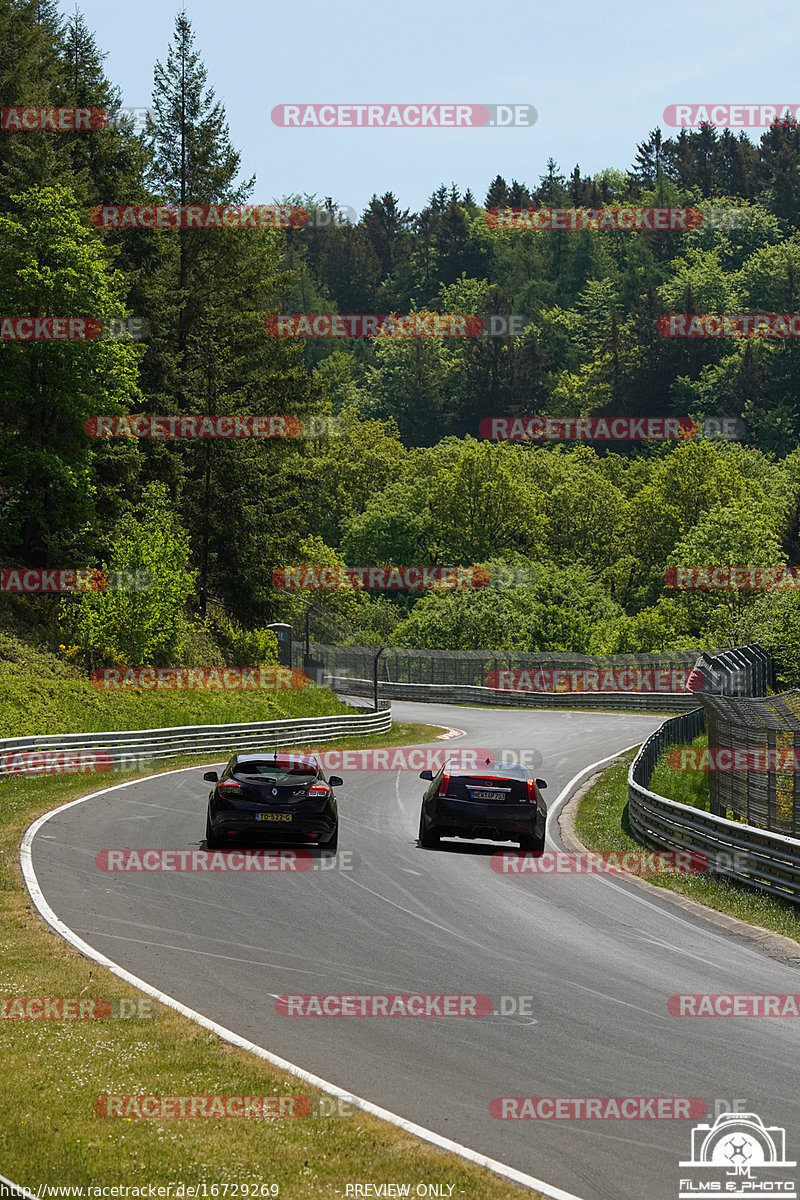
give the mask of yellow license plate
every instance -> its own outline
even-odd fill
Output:
[[[269,821],[273,822],[277,821],[282,822],[290,822],[292,819],[292,814],[276,813],[268,813],[263,812],[254,814],[257,821]]]

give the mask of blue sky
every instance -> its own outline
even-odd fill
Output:
[[[800,77],[797,69],[800,15],[791,5],[764,7],[749,0],[672,0],[669,6],[580,0],[546,4],[524,0],[498,5],[475,0],[440,6],[426,0],[363,4],[316,0],[278,5],[268,0],[185,0],[210,81],[226,109],[232,141],[242,155],[242,174],[258,176],[252,202],[264,203],[294,193],[328,196],[361,212],[372,195],[393,191],[403,207],[418,211],[441,182],[471,189],[480,203],[496,174],[536,186],[551,155],[567,176],[578,162],[583,174],[631,167],[636,147],[657,124],[667,134],[661,114],[672,103],[800,103]],[[271,109],[280,103],[435,103],[526,103],[535,106],[539,120],[529,129],[284,129],[271,124]],[[124,105],[146,108],[151,98],[154,60],[165,61],[177,8],[152,0],[117,5],[100,0],[78,2],[106,57],[106,74],[121,88]],[[74,0],[64,0],[63,12],[72,11]]]

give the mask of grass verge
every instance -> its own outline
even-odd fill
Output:
[[[701,874],[659,875],[642,876],[650,883],[688,897],[713,909],[800,941],[800,916],[796,907],[792,904],[720,878]],[[622,756],[621,761],[609,767],[579,801],[575,815],[575,831],[579,839],[588,849],[599,852],[623,852],[641,849],[641,845],[632,834],[628,820],[627,776],[629,767],[637,751],[633,750]],[[667,796],[663,778],[657,780],[654,774],[651,789]],[[702,773],[669,771],[671,775],[697,775]],[[675,787],[685,788],[689,783],[677,781]],[[683,794],[669,797],[684,803]]]
[[[252,1055],[231,1046],[170,1009],[155,1004],[152,1020],[0,1020],[3,1084],[0,1100],[0,1172],[37,1194],[42,1184],[84,1186],[207,1185],[207,1196],[245,1196],[276,1194],[288,1200],[343,1196],[346,1182],[408,1183],[413,1196],[417,1182],[452,1184],[452,1196],[479,1200],[505,1200],[532,1193],[356,1110],[349,1116],[233,1120],[104,1118],[94,1113],[94,1099],[104,1094],[273,1096],[289,1094],[319,1099],[321,1094]],[[43,924],[31,903],[21,878],[18,857],[21,834],[38,815],[92,790],[94,781],[72,777],[16,778],[0,781],[0,905],[2,912],[0,987],[1,997],[133,997],[140,993],[77,953]],[[433,726],[395,725],[390,734],[330,743],[343,749],[434,741],[441,730]],[[209,759],[195,757],[164,762],[154,770],[190,765],[204,766]],[[115,773],[102,779],[101,787],[124,777]],[[125,779],[151,773],[138,769]]]
[[[698,770],[678,770],[670,766],[668,760],[671,753],[687,748],[696,749],[706,749],[708,745],[708,735],[704,731],[692,743],[682,743],[663,749],[660,754],[651,779],[650,790],[668,799],[708,812],[710,799],[709,786],[709,772]]]

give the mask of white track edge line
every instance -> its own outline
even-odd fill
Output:
[[[11,1188],[26,1200],[40,1200],[35,1195],[20,1185],[17,1184],[3,1176],[0,1174],[0,1185]]]
[[[538,1191],[551,1200],[581,1200],[583,1199],[455,1142],[353,1094],[264,1049],[166,994],[128,971],[78,937],[56,914],[47,902],[39,885],[32,861],[32,846],[34,837],[41,827],[54,816],[72,807],[111,792],[169,774],[199,769],[192,767],[180,768],[116,785],[66,803],[39,817],[25,832],[20,849],[20,863],[25,883],[34,905],[47,924],[84,956],[109,969],[112,973],[219,1036],[223,1040],[252,1053],[324,1092],[342,1099],[422,1140],[528,1188]]]
[[[559,810],[572,795],[584,778],[589,776],[602,766],[640,746],[643,742],[639,741],[630,746],[616,752],[596,761],[580,771],[566,784],[553,802],[552,808],[548,809],[548,820],[550,825]],[[548,831],[551,844],[557,849],[556,843]]]

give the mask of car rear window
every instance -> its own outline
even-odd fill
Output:
[[[248,761],[237,765],[231,773],[237,778],[248,779],[266,779],[277,783],[308,784],[314,781],[318,774],[307,766],[299,764],[295,766],[287,765],[286,766],[267,761]]]

